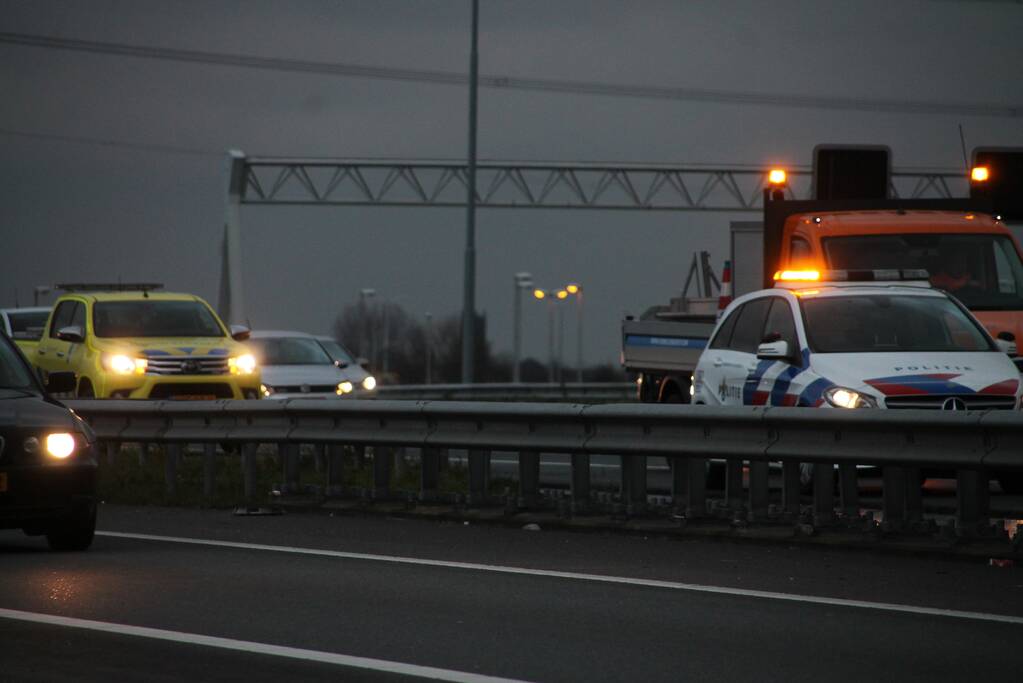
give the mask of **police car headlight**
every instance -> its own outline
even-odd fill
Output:
[[[354,388],[353,384],[349,381],[345,380],[347,381],[343,381],[337,385],[336,393],[339,395],[346,394],[352,392]]]
[[[362,382],[363,389],[367,391],[371,391],[375,389],[377,385],[375,378],[371,375],[365,378]]]
[[[260,391],[263,397],[267,398],[272,395],[275,391],[273,387],[261,383],[260,387]]]
[[[105,367],[116,374],[123,375],[127,375],[134,374],[141,375],[145,373],[148,363],[147,359],[141,358],[136,358],[122,354],[103,354],[102,360]]]
[[[824,396],[829,404],[836,407],[853,409],[860,408],[877,408],[877,402],[871,397],[860,393],[851,389],[840,387],[833,387],[825,391]]]

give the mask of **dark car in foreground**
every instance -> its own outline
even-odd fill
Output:
[[[97,465],[93,433],[85,422],[48,393],[73,391],[75,380],[73,373],[50,373],[47,386],[43,387],[36,374],[6,335],[0,333],[0,529],[21,529],[30,535],[46,535],[50,547],[56,550],[85,550],[92,542],[96,521],[97,499],[96,493]]]

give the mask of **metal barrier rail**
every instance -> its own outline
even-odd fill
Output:
[[[262,443],[277,443],[287,487],[298,487],[299,445],[316,444],[328,447],[328,494],[340,491],[344,481],[340,446],[373,447],[375,497],[387,498],[394,447],[422,448],[419,500],[438,500],[440,458],[445,449],[467,449],[469,467],[468,504],[485,502],[491,451],[519,453],[519,507],[526,509],[539,505],[540,452],[571,455],[571,512],[586,513],[590,499],[590,456],[621,455],[622,495],[629,515],[646,511],[646,457],[663,456],[672,462],[672,493],[675,506],[688,520],[707,516],[707,460],[725,459],[725,508],[738,521],[797,520],[800,515],[800,463],[814,463],[812,521],[816,527],[859,518],[858,465],[882,467],[885,528],[898,531],[922,523],[921,468],[955,469],[958,482],[955,534],[984,534],[989,512],[989,471],[1023,473],[1023,414],[1007,411],[972,412],[811,410],[787,408],[718,408],[699,406],[632,404],[599,405],[422,401],[292,399],[279,401],[162,402],[79,400],[66,403],[90,423],[101,441],[112,447],[125,442],[164,443],[174,450],[191,443],[206,444],[205,491],[212,495],[216,444],[241,445],[247,499],[255,494],[255,450]],[[768,462],[781,462],[783,487],[781,509],[769,505]],[[743,489],[743,463],[749,466],[748,494]],[[837,468],[839,496],[834,495]],[[168,468],[168,487],[175,474]]]
[[[618,402],[634,400],[637,394],[636,385],[631,382],[597,382],[573,383],[503,383],[469,384],[393,385],[384,385],[377,388],[376,393],[381,398],[401,400],[479,400],[490,401],[513,400],[602,402]]]

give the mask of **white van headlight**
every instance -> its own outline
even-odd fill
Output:
[[[858,408],[877,408],[877,403],[875,399],[869,396],[848,388],[840,387],[832,387],[824,392],[824,397],[830,405],[841,408],[855,409]]]

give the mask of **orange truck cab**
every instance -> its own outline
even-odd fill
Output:
[[[932,286],[947,291],[960,300],[982,322],[994,338],[1008,333],[1023,342],[1023,260],[1020,245],[1003,222],[988,212],[970,210],[963,201],[960,208],[940,208],[940,202],[921,203],[921,208],[913,208],[914,202],[899,202],[901,206],[892,208],[802,211],[797,202],[782,202],[788,205],[777,241],[777,270],[816,271],[865,271],[879,269],[921,269],[927,271]],[[765,268],[765,274],[773,276],[775,269]]]
[[[1023,340],[1023,251],[1008,227],[991,212],[988,203],[974,199],[893,199],[787,200],[780,194],[765,194],[763,230],[763,287],[773,286],[774,275],[782,271],[824,272],[829,271],[926,270],[932,285],[953,294],[982,322],[992,336]]]

